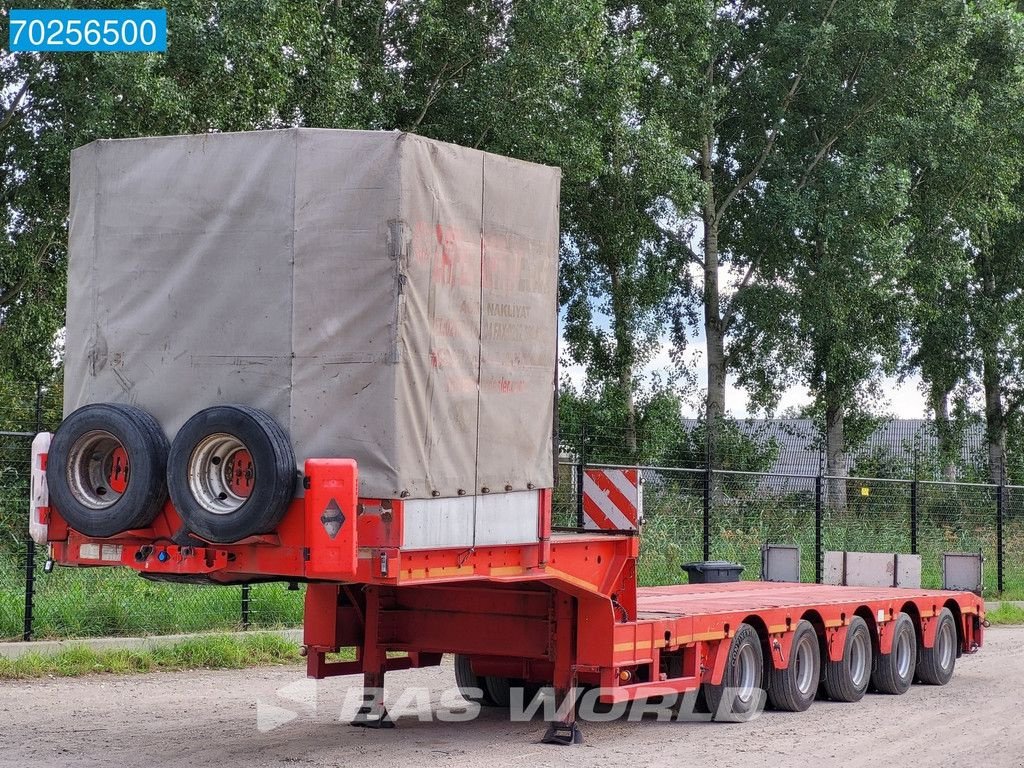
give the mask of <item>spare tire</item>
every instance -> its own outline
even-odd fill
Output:
[[[225,405],[207,408],[194,415],[186,422],[173,440],[167,464],[167,483],[172,501],[188,529],[204,540],[216,543],[232,543],[253,535],[271,533],[281,520],[293,498],[297,474],[294,453],[286,433],[268,414],[258,409],[241,405]]]
[[[56,431],[49,448],[46,475],[51,503],[72,529],[90,537],[105,538],[125,531],[149,526],[167,500],[166,465],[168,453],[168,441],[157,421],[149,414],[136,407],[119,404],[102,403],[83,406],[65,419]]]

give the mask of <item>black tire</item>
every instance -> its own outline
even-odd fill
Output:
[[[510,708],[512,696],[511,692],[514,682],[511,678],[494,676],[485,676],[482,678],[484,685],[484,689],[487,694],[488,706],[505,709]]]
[[[455,654],[454,661],[456,682],[462,697],[468,701],[491,707],[496,706],[488,691],[484,678],[475,674],[472,670],[470,657],[460,654]]]
[[[217,543],[236,542],[249,536],[272,532],[283,517],[293,499],[297,474],[294,453],[286,433],[269,415],[258,409],[240,405],[225,405],[204,409],[189,419],[173,439],[167,464],[167,483],[171,498],[189,530],[206,541]],[[244,463],[246,467],[243,481],[241,468],[234,474],[236,460],[239,467]]]
[[[958,636],[954,616],[948,608],[944,608],[937,617],[938,625],[936,629],[935,640],[932,648],[919,647],[916,674],[921,682],[931,685],[946,685],[953,676],[957,654]]]
[[[764,702],[764,655],[759,636],[751,624],[741,623],[732,639],[721,683],[717,685],[705,684],[703,688],[705,699],[714,719],[727,722],[739,722],[751,719],[760,709]]]
[[[814,626],[806,620],[801,620],[795,630],[787,667],[783,669],[776,669],[773,664],[769,674],[770,678],[768,692],[769,700],[774,708],[785,711],[798,712],[808,709],[816,695],[820,680],[821,666],[820,642]]]
[[[83,406],[65,419],[56,432],[49,448],[46,475],[51,502],[71,528],[87,536],[103,538],[150,525],[167,500],[166,473],[168,442],[160,426],[151,415],[133,406],[103,403]]]
[[[881,693],[896,695],[905,693],[910,687],[914,679],[917,656],[917,638],[912,618],[902,611],[896,618],[893,632],[892,651],[888,654],[876,654],[874,658],[871,682],[874,689]]]
[[[855,702],[861,700],[865,694],[871,681],[873,650],[872,638],[867,623],[860,616],[854,616],[847,627],[843,658],[839,661],[824,660],[822,682],[826,696],[833,701],[842,702]]]

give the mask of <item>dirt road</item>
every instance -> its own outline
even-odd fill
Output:
[[[388,701],[404,698],[404,714],[394,731],[370,731],[351,727],[338,719],[355,706],[353,677],[313,683],[296,667],[240,671],[210,671],[0,683],[0,766],[194,766],[425,766],[582,765],[605,766],[821,766],[827,764],[876,767],[889,761],[924,766],[965,765],[1024,766],[1024,728],[1021,724],[1024,674],[1024,627],[990,629],[982,653],[960,659],[953,682],[942,688],[915,686],[902,697],[870,695],[857,705],[816,702],[808,712],[797,714],[768,712],[751,723],[727,724],[687,722],[625,721],[584,724],[585,744],[567,749],[538,744],[544,726],[540,721],[511,723],[492,711],[484,711],[475,722],[439,722],[428,714],[453,703],[451,666],[389,674]]]

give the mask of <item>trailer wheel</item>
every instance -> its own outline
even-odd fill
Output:
[[[58,428],[50,445],[46,472],[47,484],[53,504],[71,528],[87,536],[103,538],[151,524],[167,499],[165,472],[168,450],[168,442],[160,426],[151,415],[133,406],[105,403],[86,405],[72,413]]]
[[[780,670],[772,666],[768,691],[769,700],[776,709],[794,712],[805,711],[814,700],[819,684],[821,668],[820,663],[820,646],[816,630],[810,622],[801,619],[795,631],[787,667]]]
[[[465,700],[489,707],[497,706],[488,691],[484,677],[476,675],[472,670],[471,661],[468,656],[460,654],[454,655],[455,676],[457,685],[462,696]]]
[[[872,638],[866,622],[860,616],[854,616],[847,627],[843,658],[838,661],[825,660],[823,667],[823,686],[829,699],[840,702],[855,702],[862,699],[870,683],[872,666]]]
[[[921,682],[932,685],[946,685],[952,677],[955,665],[958,640],[954,617],[949,608],[944,608],[939,615],[933,648],[918,647],[917,676]]]
[[[717,685],[705,684],[703,688],[708,706],[715,720],[729,722],[740,722],[748,720],[758,712],[764,703],[764,656],[759,636],[751,625],[742,622],[737,629],[731,641],[721,683]]]
[[[280,521],[293,497],[297,474],[294,455],[287,434],[266,412],[243,405],[225,405],[204,409],[188,420],[173,440],[168,461],[167,480],[171,498],[189,530],[205,540],[216,543],[231,543],[253,535],[270,533]]]
[[[511,705],[511,692],[513,680],[510,678],[495,676],[483,676],[484,689],[490,702],[489,706],[505,709],[508,709]]]
[[[871,683],[876,690],[882,693],[898,695],[906,692],[913,682],[917,657],[917,641],[913,621],[907,613],[901,612],[896,619],[891,653],[887,654],[877,654],[874,659]]]

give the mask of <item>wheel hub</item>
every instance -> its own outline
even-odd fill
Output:
[[[85,433],[72,444],[67,465],[67,477],[69,488],[76,499],[86,507],[96,510],[107,509],[117,502],[127,489],[130,478],[130,464],[128,454],[121,442],[111,433],[101,430],[94,430]]]
[[[237,436],[225,433],[216,433],[205,438],[196,446],[189,460],[188,474],[189,486],[193,496],[204,509],[215,514],[229,514],[239,509],[250,497],[255,481],[255,468],[250,451]]]

